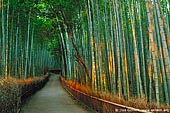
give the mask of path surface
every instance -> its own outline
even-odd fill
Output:
[[[76,104],[75,100],[72,99],[68,94],[62,87],[59,82],[58,77],[57,75],[52,75],[49,80],[47,84],[46,84],[44,88],[37,92],[27,100],[23,107],[21,111],[21,113],[88,113],[88,111],[87,111],[81,107],[82,106]]]

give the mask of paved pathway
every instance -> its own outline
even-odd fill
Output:
[[[79,105],[76,104],[75,100],[72,99],[68,94],[62,87],[59,82],[58,77],[58,75],[52,75],[49,80],[47,84],[46,84],[44,88],[37,92],[32,96],[28,99],[21,110],[21,113],[88,113],[88,111],[87,111]]]

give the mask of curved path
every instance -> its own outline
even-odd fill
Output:
[[[57,75],[53,74],[50,78],[48,82],[47,83],[44,88],[37,92],[32,96],[28,99],[21,110],[21,113],[88,113],[88,111],[87,111],[79,105],[77,105],[77,102],[72,99],[68,93],[64,90],[60,84],[59,80],[58,79],[59,75]]]

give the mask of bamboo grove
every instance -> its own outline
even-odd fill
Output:
[[[156,101],[157,105],[164,104],[170,104],[170,37],[170,25],[169,21],[170,11],[170,5],[168,0],[78,0],[80,1],[72,0],[18,0],[1,0],[0,9],[0,25],[1,23],[0,32],[0,51],[0,73],[1,77],[6,78],[9,76],[20,78],[26,78],[40,75],[46,67],[52,68],[61,65],[62,75],[67,79],[78,82],[82,84],[90,86],[94,90],[110,93],[128,101],[130,97],[137,98],[145,98],[150,103]]]
[[[156,101],[157,105],[164,104],[170,105],[170,47],[169,49],[170,41],[169,21],[170,11],[169,12],[170,5],[168,0],[98,0],[84,0],[76,12],[76,19],[78,20],[77,24],[70,27],[70,25],[66,23],[58,24],[58,31],[60,31],[59,37],[62,53],[62,74],[68,79],[79,82],[81,84],[87,84],[94,90],[106,92],[116,95],[127,100],[131,97],[140,98],[145,97],[149,103]]]
[[[37,10],[38,4],[37,6],[34,2],[30,2],[28,1],[24,2],[19,0],[1,0],[0,9],[1,7],[0,18],[1,22],[0,35],[1,36],[0,41],[0,74],[2,78],[8,78],[8,76],[16,77],[17,78],[24,79],[29,77],[33,77],[42,75],[45,68],[49,67],[49,68],[54,66],[55,64],[54,58],[47,49],[48,47],[46,43],[45,45],[46,40],[47,40],[45,35],[44,30],[48,30],[42,25],[47,25],[48,23],[44,18],[40,18],[38,15],[38,8]]]

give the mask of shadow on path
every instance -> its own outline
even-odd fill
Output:
[[[21,108],[21,113],[88,113],[88,111],[87,111],[81,107],[82,106],[76,104],[76,103],[68,94],[62,87],[60,84],[59,79],[58,81],[59,75],[53,74],[52,75],[47,83],[44,88],[37,92],[35,94],[28,98],[28,99],[23,106],[22,110]]]

